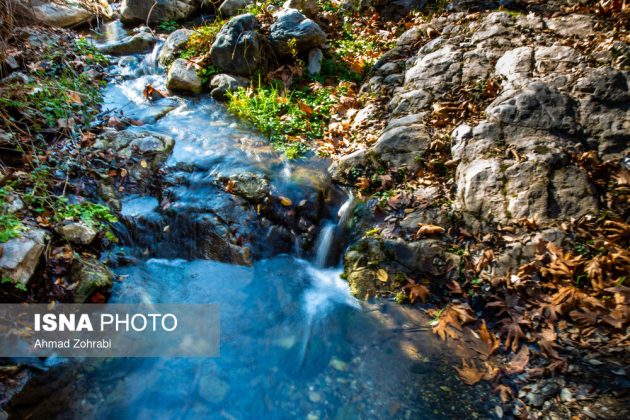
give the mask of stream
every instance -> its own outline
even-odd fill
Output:
[[[431,419],[489,417],[485,399],[490,390],[469,387],[460,383],[452,366],[458,364],[431,332],[426,319],[419,311],[389,302],[363,303],[352,297],[339,269],[344,227],[351,215],[353,199],[327,181],[326,162],[315,158],[290,163],[270,148],[264,138],[229,115],[223,105],[203,94],[198,98],[171,97],[150,103],[141,94],[147,83],[165,91],[165,73],[155,64],[160,45],[149,54],[118,58],[111,69],[113,80],[105,90],[103,110],[114,110],[146,124],[128,130],[150,130],[174,137],[176,144],[165,165],[170,181],[163,197],[129,194],[123,198],[122,214],[129,229],[123,246],[113,253],[128,255],[126,264],[113,264],[112,270],[123,280],[115,283],[110,303],[216,303],[220,305],[221,331],[220,357],[204,359],[180,358],[47,359],[41,362],[41,370],[13,400],[7,410],[11,418],[59,418],[176,419],[217,418],[221,419],[300,418],[310,419],[399,418]],[[276,193],[295,202],[311,200],[314,191],[326,191],[326,208],[320,210],[320,221],[309,245],[287,237],[285,229],[260,224],[227,193],[216,186],[215,179],[247,172],[266,177]],[[199,250],[212,245],[213,236],[205,237],[199,221],[208,219],[237,220],[241,229],[247,228],[253,254],[252,265],[239,265]],[[105,29],[105,42],[126,35],[118,23]]]

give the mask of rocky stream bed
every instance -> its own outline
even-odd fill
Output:
[[[221,355],[211,359],[84,359],[3,360],[0,369],[0,418],[19,418],[358,418],[438,419],[443,418],[628,418],[628,392],[630,132],[630,6],[624,1],[311,1],[263,2],[227,0],[216,6],[204,1],[34,1],[8,1],[2,55],[0,150],[0,261],[2,302],[219,303],[221,310]]]

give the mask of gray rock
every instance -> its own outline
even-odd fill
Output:
[[[308,54],[307,71],[309,75],[318,75],[321,71],[321,66],[323,58],[323,51],[319,48],[315,48],[310,50]]]
[[[576,84],[574,92],[578,95],[597,101],[608,106],[615,105],[620,105],[630,101],[630,76],[628,72],[624,72],[607,67],[606,68],[590,69],[588,73],[579,79]]]
[[[102,53],[113,55],[126,55],[140,53],[148,51],[155,43],[156,41],[155,37],[150,32],[141,32],[131,36],[126,37],[121,40],[97,46]]]
[[[261,36],[258,31],[260,28],[260,24],[253,14],[243,14],[233,18],[219,31],[210,51],[212,63],[217,67],[226,73],[244,76],[249,76],[259,68],[262,62],[262,45]]]
[[[550,29],[558,33],[563,36],[568,37],[576,36],[582,38],[585,34],[589,34],[593,33],[593,19],[591,16],[578,14],[570,14],[568,15],[544,20],[545,25]]]
[[[268,196],[270,189],[269,180],[258,174],[252,173],[239,173],[241,174],[230,176],[230,179],[234,184],[233,193],[253,202],[261,202]]]
[[[64,28],[81,24],[88,21],[95,15],[95,11],[87,10],[78,0],[66,0],[62,3],[58,3],[49,1],[47,2],[37,0],[31,3],[31,10],[34,18],[40,22],[50,26]],[[99,6],[102,12],[111,14],[111,9]]]
[[[56,230],[63,238],[71,242],[77,244],[86,245],[91,244],[95,237],[96,237],[97,231],[81,222],[70,222],[57,227]]]
[[[405,90],[420,89],[433,93],[442,95],[450,91],[452,87],[457,85],[461,82],[462,58],[462,54],[461,50],[451,45],[446,45],[445,47],[418,58],[415,65],[406,71],[405,76]]]
[[[581,54],[571,47],[565,46],[553,46],[549,47],[537,47],[534,54],[535,68],[536,72],[540,74],[544,74],[552,72],[566,72],[574,68],[583,60]]]
[[[344,156],[343,156],[332,164],[328,169],[328,171],[332,179],[341,183],[348,183],[352,184],[352,177],[351,173],[355,168],[358,169],[365,166],[366,160],[366,149],[360,149],[352,153]]]
[[[287,56],[292,54],[292,43],[295,42],[294,46],[297,53],[307,51],[313,48],[319,47],[326,41],[326,35],[317,23],[305,16],[297,10],[293,9],[285,9],[275,14],[276,22],[271,25],[269,38],[272,45],[277,54],[281,56]]]
[[[3,250],[0,260],[0,274],[4,277],[8,277],[25,285],[29,282],[38,264],[41,255],[49,238],[48,232],[35,228],[30,228],[22,233],[21,237],[11,239],[4,243],[0,244]]]
[[[495,99],[486,111],[490,121],[497,121],[503,124],[508,134],[514,134],[539,130],[554,131],[561,131],[570,134],[575,132],[577,126],[575,102],[570,97],[551,88],[541,82],[537,81],[529,84],[523,89],[508,90]]]
[[[159,55],[159,63],[164,66],[167,65],[176,59],[178,54],[184,47],[193,33],[193,31],[188,29],[178,29],[170,34],[163,45]]]
[[[146,22],[148,17],[149,23],[155,23],[163,21],[173,20],[180,21],[192,17],[195,13],[199,12],[204,2],[203,0],[160,0],[156,2],[155,7],[153,1],[141,0],[123,0],[120,9],[121,20],[124,22]]]
[[[412,170],[418,169],[421,165],[423,157],[430,143],[430,137],[428,132],[422,121],[422,115],[411,115],[406,117],[391,121],[385,131],[379,138],[371,149],[379,161],[386,163],[392,167],[399,168],[404,166]]]
[[[176,59],[170,67],[167,75],[166,84],[167,88],[172,91],[177,92],[195,94],[201,93],[202,89],[202,83],[201,79],[197,74],[195,67],[188,64],[187,60],[181,59]]]
[[[526,395],[526,396],[528,403],[534,407],[538,408],[542,407],[543,403],[544,403],[544,399],[541,395],[536,393],[531,392]]]
[[[10,193],[9,195],[5,197],[5,203],[3,203],[4,209],[7,213],[15,213],[20,211],[24,208],[24,204],[18,195],[14,193]]]
[[[495,69],[496,73],[505,78],[508,82],[513,83],[528,78],[533,70],[533,48],[526,46],[507,51],[497,62]]]
[[[140,156],[148,161],[149,166],[155,168],[163,162],[164,162],[172,150],[175,142],[173,138],[159,133],[148,131],[119,131],[109,128],[103,131],[97,138],[93,146],[94,150],[99,150],[113,152],[119,159],[128,159],[134,156]]]
[[[308,17],[312,18],[316,16],[319,10],[318,4],[317,0],[287,0],[283,5],[283,9],[294,9],[298,10]]]
[[[423,239],[416,241],[407,242],[399,239],[385,241],[385,250],[392,255],[398,263],[407,268],[412,273],[430,275],[442,281],[448,281],[447,275],[459,266],[460,256],[453,254],[447,252],[449,245],[445,242],[438,239]]]
[[[235,16],[240,13],[243,13],[247,6],[254,3],[254,0],[225,0],[217,9],[220,15],[227,18]]]
[[[94,258],[88,258],[74,262],[71,272],[71,282],[77,284],[73,289],[74,293],[74,303],[81,303],[87,302],[90,297],[97,291],[105,294],[109,294],[114,283],[114,277],[110,270],[103,264]]]
[[[220,74],[213,77],[210,83],[211,95],[214,98],[218,100],[225,100],[228,92],[233,92],[241,88],[247,87],[251,81],[244,77],[225,74]]]

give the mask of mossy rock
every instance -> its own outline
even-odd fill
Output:
[[[73,283],[79,283],[74,290],[74,297],[73,299],[75,303],[85,303],[95,292],[101,292],[104,294],[109,294],[114,283],[114,275],[105,265],[94,258],[89,258],[75,263],[73,266],[71,277]]]

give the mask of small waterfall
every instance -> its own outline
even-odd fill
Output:
[[[320,231],[317,241],[316,248],[315,265],[319,267],[326,267],[328,261],[328,257],[330,253],[332,242],[334,238],[335,234],[336,225],[328,220]]]
[[[345,226],[349,219],[352,213],[354,206],[354,197],[351,192],[348,195],[348,197],[344,203],[340,208],[338,212],[338,226],[341,227]]]
[[[319,267],[327,267],[331,259],[334,250],[338,249],[340,246],[344,229],[350,217],[354,202],[354,197],[350,194],[338,212],[337,223],[330,221],[324,222],[317,239],[315,251],[316,249],[314,264]]]
[[[140,66],[141,73],[147,75],[151,75],[156,73],[158,69],[158,62],[159,54],[163,45],[163,41],[157,41],[151,53],[145,55],[142,60]]]

